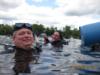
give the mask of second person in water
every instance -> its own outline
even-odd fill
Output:
[[[62,48],[64,44],[67,44],[67,41],[65,41],[62,35],[59,31],[55,31],[51,36],[51,40],[49,40],[47,36],[44,36],[44,40],[46,44],[48,43],[52,43],[50,44],[54,47],[60,48],[58,47]]]

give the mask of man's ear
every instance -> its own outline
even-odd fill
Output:
[[[15,41],[16,33],[14,32],[12,36],[12,41],[14,44]]]
[[[16,31],[15,31],[12,36],[13,41],[14,40],[16,36]]]
[[[12,36],[12,41],[14,44],[15,40],[15,36]]]

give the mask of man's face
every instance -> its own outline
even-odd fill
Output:
[[[34,42],[34,39],[32,31],[28,29],[24,28],[21,29],[15,32],[14,36],[13,37],[13,41],[15,45],[16,46],[22,48],[30,48],[31,47],[33,42]]]

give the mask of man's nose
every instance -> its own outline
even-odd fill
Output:
[[[27,33],[24,34],[25,37],[29,37],[29,34]]]

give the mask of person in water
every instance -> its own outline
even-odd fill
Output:
[[[13,38],[13,42],[15,46],[14,45],[15,54],[14,58],[15,60],[15,64],[13,68],[13,69],[15,73],[15,75],[19,75],[19,73],[31,73],[31,70],[29,65],[32,60],[33,60],[33,56],[36,52],[36,50],[32,48],[34,42],[34,38],[32,30],[32,28],[31,24],[27,23],[16,23],[14,26],[13,35],[12,40]]]
[[[52,34],[51,39],[52,37],[51,45],[54,47],[59,47],[57,48],[61,47],[62,48],[64,44],[68,43],[64,40],[64,39],[59,31],[56,31]]]

